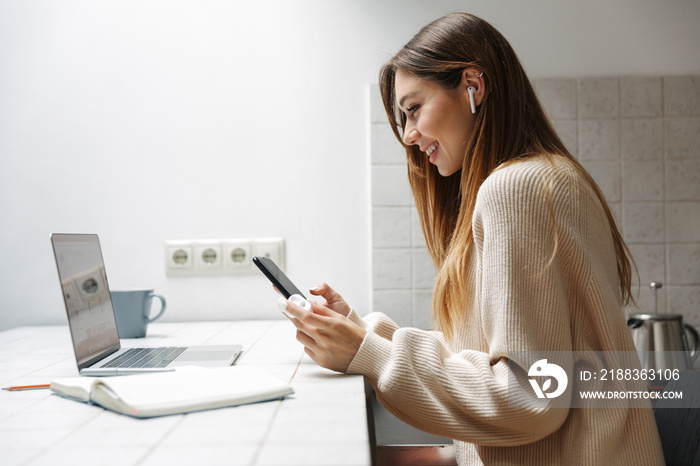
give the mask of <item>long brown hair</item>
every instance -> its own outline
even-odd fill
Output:
[[[558,156],[568,159],[588,182],[601,201],[610,225],[616,252],[622,304],[630,302],[632,268],[631,257],[600,189],[592,178],[568,151],[554,130],[537,97],[532,86],[513,49],[504,37],[486,21],[466,13],[453,13],[434,21],[426,26],[383,66],[380,72],[380,90],[387,115],[396,137],[406,148],[409,179],[429,252],[438,272],[433,302],[433,318],[449,339],[452,335],[454,320],[465,312],[468,296],[467,263],[473,243],[471,222],[478,190],[488,175],[504,163],[534,155],[545,155],[551,159]],[[400,69],[410,72],[420,79],[431,80],[448,89],[457,88],[465,68],[474,68],[484,75],[485,94],[477,112],[474,130],[468,143],[462,169],[450,177],[442,177],[416,145],[404,145],[402,138],[407,116],[398,109],[395,93],[396,71]],[[551,206],[555,243],[552,260],[557,250],[557,233]],[[551,192],[548,201],[552,207]]]

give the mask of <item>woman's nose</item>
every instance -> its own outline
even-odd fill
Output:
[[[416,144],[420,137],[420,134],[415,128],[407,126],[404,131],[403,140],[406,145],[412,145]]]

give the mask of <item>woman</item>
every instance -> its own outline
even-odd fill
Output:
[[[383,314],[373,313],[362,319],[325,283],[310,292],[325,299],[325,304],[312,303],[312,313],[290,303],[286,306],[308,355],[322,367],[366,376],[375,388],[380,402],[402,420],[426,431],[454,439],[459,464],[663,464],[661,447],[651,411],[621,404],[619,408],[579,408],[553,404],[512,404],[518,390],[531,390],[527,372],[536,366],[523,354],[564,354],[559,362],[572,376],[574,365],[597,362],[586,360],[588,352],[635,351],[620,307],[630,300],[631,266],[627,250],[601,192],[592,179],[570,155],[551,126],[512,48],[497,30],[484,21],[469,14],[450,14],[424,27],[380,72],[380,88],[387,114],[396,135],[406,148],[409,178],[428,248],[437,271],[432,311],[438,332],[399,327]],[[571,400],[573,390],[558,380],[562,400]]]

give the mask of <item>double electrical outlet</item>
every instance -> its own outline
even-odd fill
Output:
[[[269,257],[284,271],[285,247],[284,238],[265,238],[247,239],[171,240],[165,241],[165,266],[167,275],[196,275],[242,273],[256,273],[257,268],[252,261],[252,256],[262,256]]]

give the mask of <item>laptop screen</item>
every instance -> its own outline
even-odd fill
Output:
[[[120,349],[120,345],[103,258],[98,236],[93,234],[53,234],[51,237],[72,339],[79,370]]]

